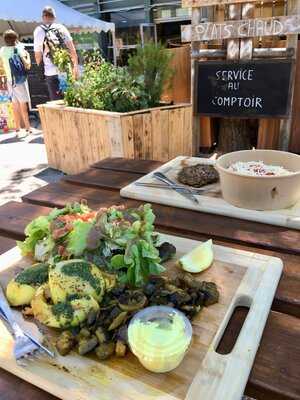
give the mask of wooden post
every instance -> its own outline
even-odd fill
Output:
[[[218,150],[223,153],[245,149],[251,148],[249,133],[247,124],[247,120],[243,119],[224,118],[220,122],[219,139]],[[227,43],[227,60],[238,60],[240,55],[240,39],[229,39]],[[232,4],[228,6],[228,14],[229,20],[239,20],[241,15],[241,4]],[[252,56],[252,43],[250,47],[247,39],[243,39],[243,43],[242,47],[244,55],[248,57],[251,50],[251,58]],[[247,4],[243,5],[243,10],[247,10],[250,8],[244,8]]]
[[[292,74],[293,89],[291,93],[290,106],[290,114],[289,118],[281,121],[280,128],[280,142],[279,146],[281,150],[288,151],[289,147],[291,134],[292,124],[292,110],[294,94],[295,68],[294,66]],[[298,38],[298,34],[292,35],[287,35],[287,47],[290,47],[294,49],[294,57],[293,55],[294,60],[297,60]],[[287,15],[299,14],[299,0],[288,0]]]
[[[293,107],[292,114],[292,125],[290,142],[289,147],[289,151],[294,152],[300,154],[300,41],[298,41],[298,54],[296,62],[295,80],[294,91]]]
[[[247,60],[252,59],[253,49],[253,39],[249,38],[245,38],[247,39],[241,39],[240,46],[240,59],[245,60]],[[246,3],[242,5],[242,19],[249,19],[254,18],[255,14],[255,7],[254,3]]]
[[[204,116],[200,116],[199,120],[200,126],[199,147],[202,149],[208,149],[212,147],[214,143],[215,137],[214,139],[213,119],[210,117]],[[213,16],[214,6],[210,6],[209,8],[208,6],[200,9],[202,17],[204,13],[207,21],[208,22],[209,22],[213,20]],[[204,42],[200,42],[199,49],[200,51],[204,49],[207,49],[208,45]],[[205,10],[204,12],[202,11]]]
[[[192,120],[193,140],[192,147],[195,155],[199,152],[200,144],[200,134],[201,136],[200,127],[200,123],[199,116],[195,115],[194,107],[192,113]],[[195,99],[195,93],[196,79],[195,75],[196,67],[196,60],[192,57],[191,66],[191,102],[193,107],[196,105]],[[201,13],[200,8],[192,8],[192,24],[199,24],[201,21]],[[191,41],[191,53],[199,50],[199,46],[198,42]]]

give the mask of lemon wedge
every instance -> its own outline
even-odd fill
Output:
[[[193,273],[197,273],[201,272],[210,267],[212,263],[214,258],[213,249],[213,244],[212,240],[208,240],[200,245],[194,249],[189,253],[180,258],[179,263],[183,270]]]

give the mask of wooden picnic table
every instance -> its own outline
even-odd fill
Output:
[[[152,205],[157,216],[156,224],[159,231],[200,240],[214,239],[215,243],[244,250],[248,250],[281,258],[284,263],[283,273],[274,299],[261,342],[244,394],[258,400],[300,400],[300,232],[291,229],[220,216],[154,204]],[[2,253],[15,245],[14,240],[24,239],[24,228],[35,216],[47,214],[54,207],[62,207],[68,202],[86,199],[91,208],[95,209],[106,206],[122,204],[133,206],[140,204],[139,201],[121,198],[119,192],[120,188],[158,167],[160,162],[114,158],[104,160],[94,165],[84,173],[66,177],[58,183],[53,183],[23,196],[23,202],[10,202],[0,207],[0,247]],[[48,400],[56,398],[0,369],[0,400],[44,399]],[[246,309],[238,308],[234,314],[218,348],[219,353],[226,353],[232,348],[247,313]]]

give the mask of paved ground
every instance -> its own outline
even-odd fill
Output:
[[[0,133],[0,205],[12,200],[20,201],[21,196],[49,183],[59,180],[63,175],[61,172],[48,168],[46,151],[41,130],[36,129],[34,133],[23,139],[18,139],[15,132],[4,134]]]

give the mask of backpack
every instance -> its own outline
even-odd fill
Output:
[[[14,87],[17,84],[21,84],[25,82],[27,78],[27,72],[21,57],[18,53],[17,47],[16,49],[15,47],[13,55],[9,60],[10,69],[12,78],[12,83]]]
[[[46,47],[50,51],[45,55],[48,56],[53,63],[54,58],[54,54],[56,49],[66,49],[67,47],[63,36],[59,29],[57,27],[50,25],[51,26],[41,25],[41,27],[44,31],[45,32],[45,36],[43,46],[43,54],[45,50]]]
[[[31,61],[30,54],[25,50],[24,49],[25,56],[21,56],[21,59],[24,65],[26,71],[29,71],[31,68]]]

